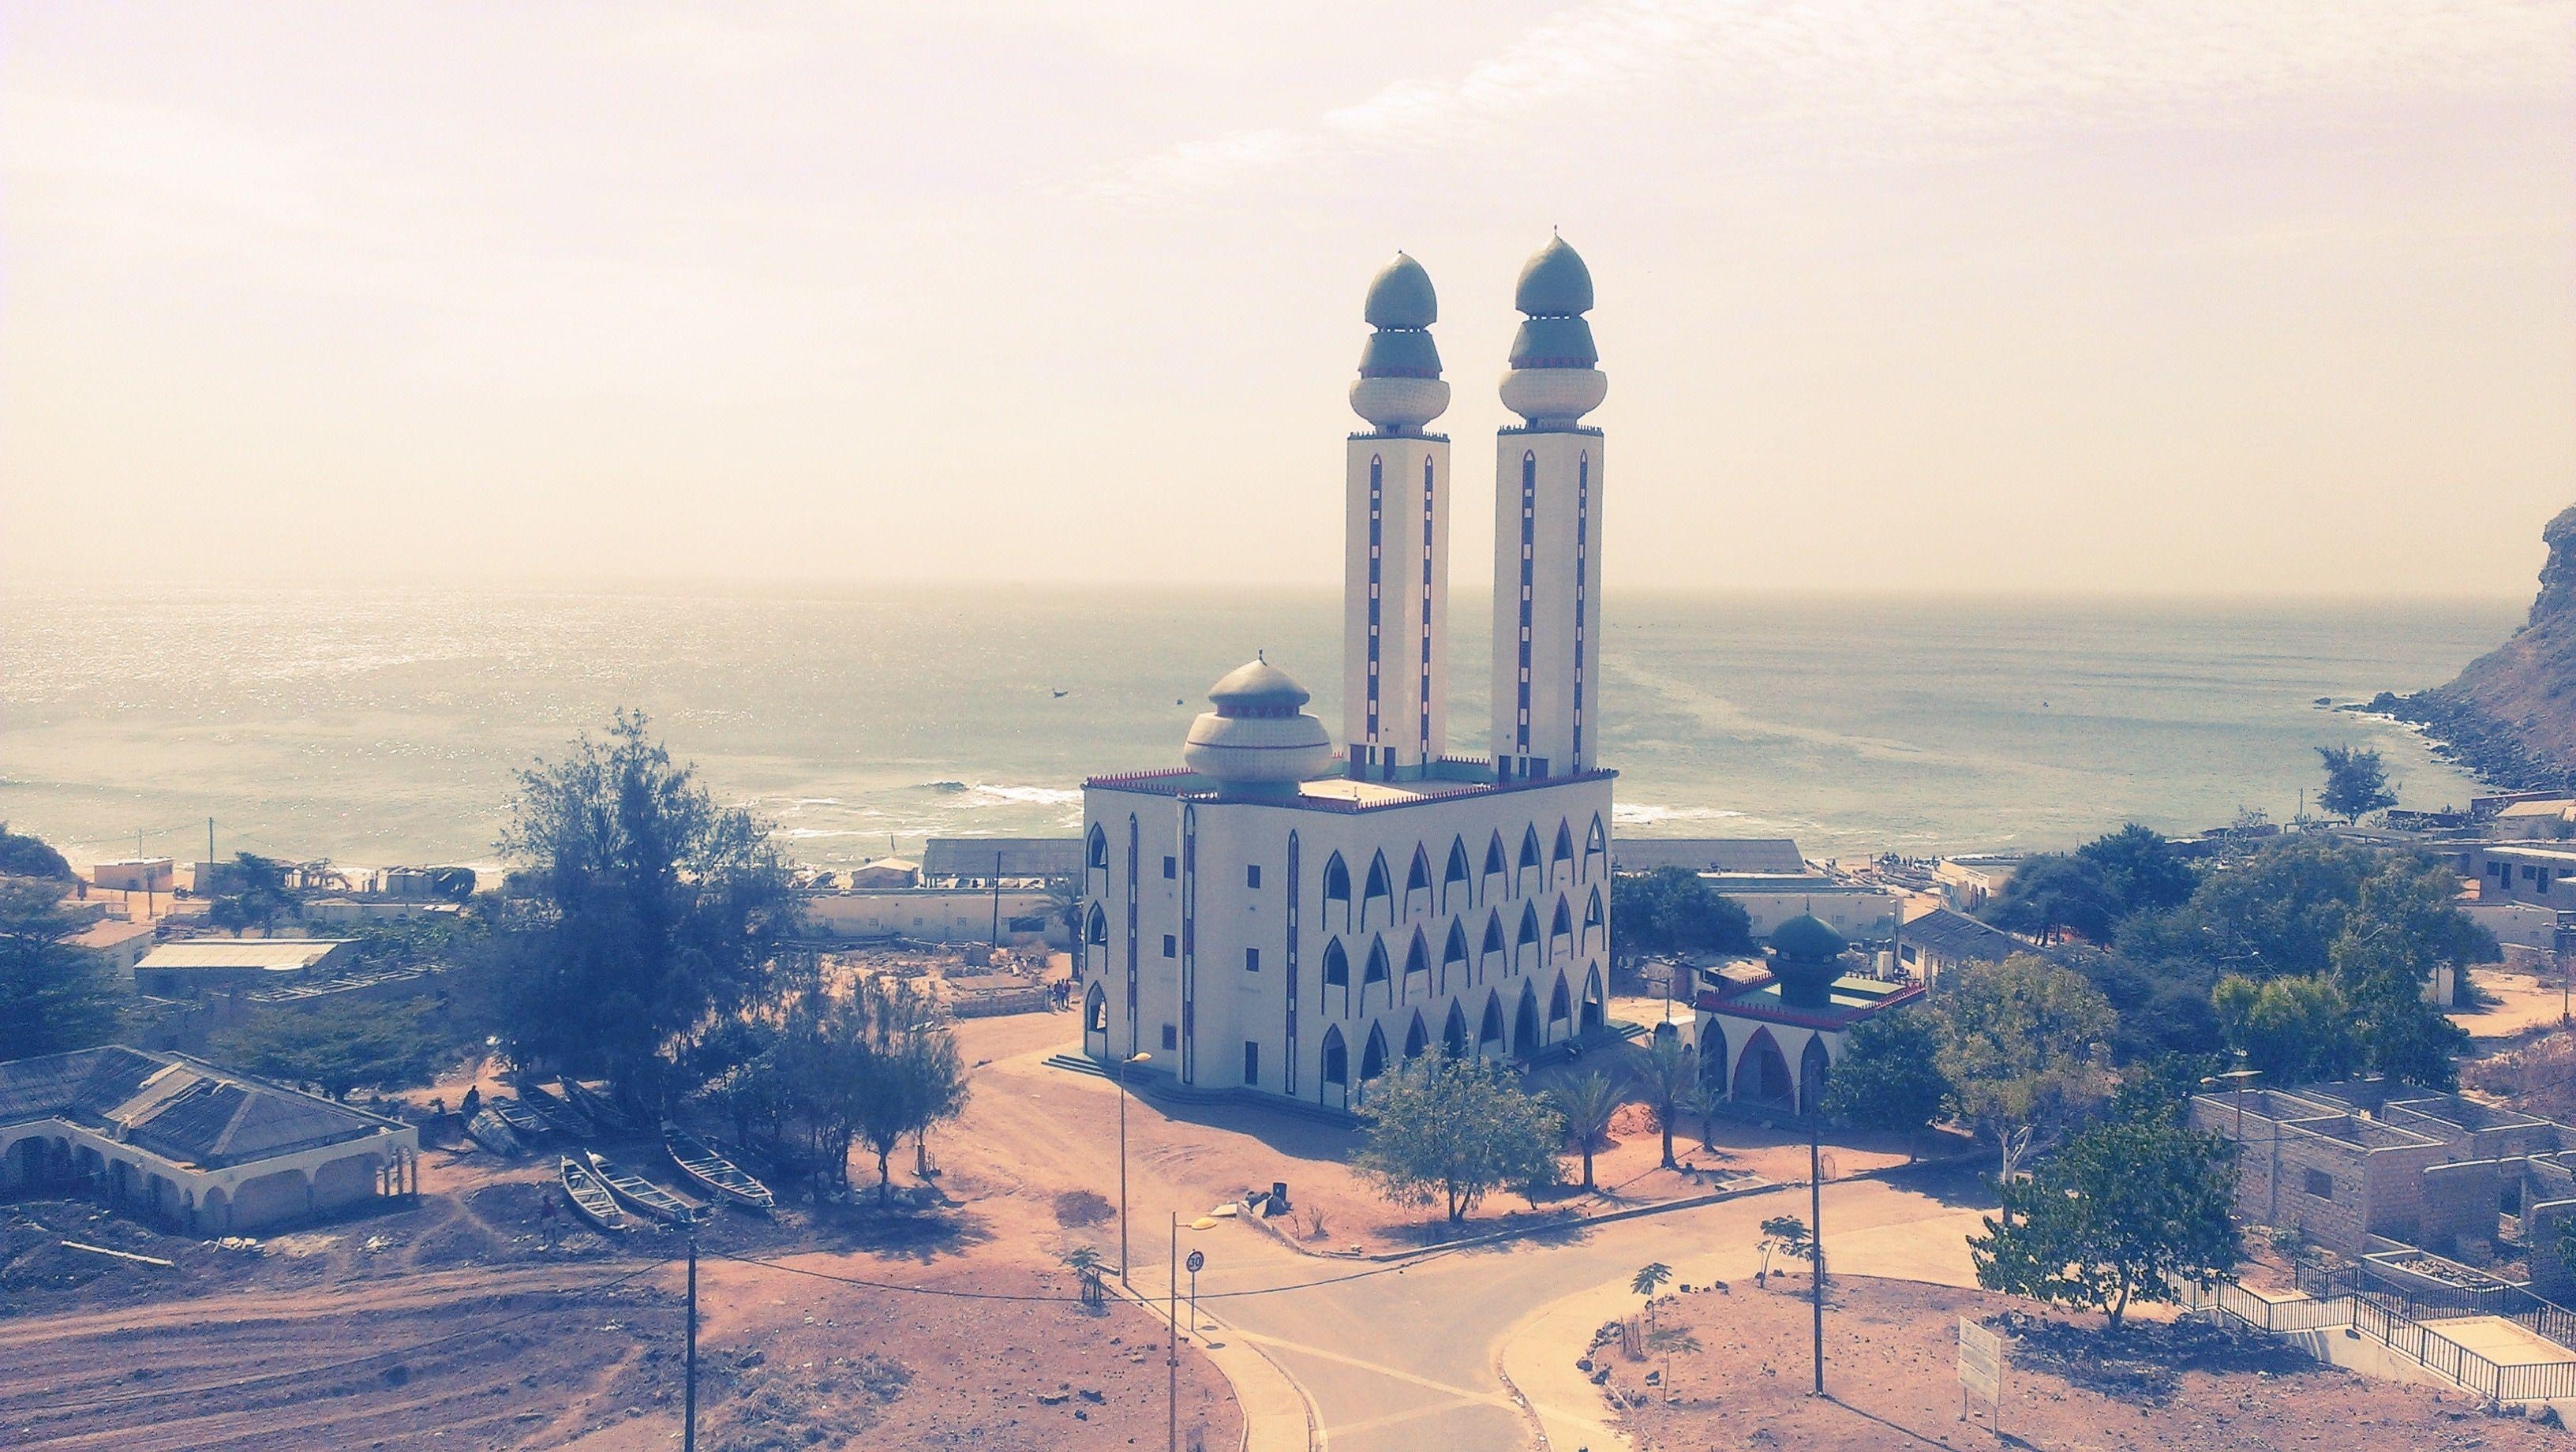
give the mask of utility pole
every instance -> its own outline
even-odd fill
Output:
[[[1811,1216],[1813,1255],[1811,1286],[1813,1332],[1814,1395],[1825,1396],[1824,1370],[1824,1300],[1825,1260],[1821,1231],[1821,1162],[1820,1141],[1821,1115],[1812,1106],[1809,1115],[1811,1159]]]
[[[683,1452],[695,1452],[697,1341],[697,1246],[693,1233],[688,1240],[687,1269]]]
[[[1178,1452],[1177,1421],[1177,1330],[1178,1302],[1177,1211],[1171,1214],[1171,1253],[1170,1274],[1167,1281],[1167,1369],[1168,1425],[1167,1452]]]
[[[208,843],[206,860],[210,868],[210,876],[212,865],[215,861],[215,819],[211,815],[207,820]]]
[[[991,887],[992,921],[990,940],[993,946],[999,947],[999,897],[1001,889],[1001,871],[1002,855],[998,850],[994,857],[994,866]]]

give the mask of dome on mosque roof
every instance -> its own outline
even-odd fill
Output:
[[[1769,944],[1776,957],[1803,962],[1829,962],[1840,957],[1848,945],[1843,936],[1811,915],[1802,914],[1779,925],[1769,936]]]
[[[1536,317],[1572,317],[1589,311],[1594,303],[1594,289],[1587,265],[1561,236],[1556,236],[1527,262],[1519,275],[1514,304],[1523,313]]]
[[[1441,370],[1440,358],[1431,334],[1426,331],[1376,331],[1367,336],[1359,366],[1359,374],[1365,378],[1389,377],[1438,378]]]
[[[1282,670],[1257,657],[1222,677],[1209,689],[1208,698],[1222,709],[1252,707],[1278,708],[1293,712],[1311,700],[1310,694]]]
[[[1430,327],[1437,319],[1436,293],[1425,269],[1414,259],[1400,251],[1376,275],[1367,292],[1363,317],[1370,326],[1385,329],[1418,330]]]

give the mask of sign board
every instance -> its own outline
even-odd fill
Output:
[[[1184,1263],[1187,1271],[1194,1275],[1201,1271],[1205,1267],[1206,1259],[1203,1251],[1193,1250],[1186,1258]]]
[[[1964,1394],[1985,1399],[1999,1416],[2003,1374],[2006,1358],[2002,1336],[1964,1317],[1960,1319],[1957,1375]]]

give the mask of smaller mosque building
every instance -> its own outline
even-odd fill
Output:
[[[1724,1101],[1796,1115],[1815,1111],[1830,1067],[1841,1058],[1852,1029],[1869,1018],[1914,1004],[1926,991],[1920,983],[1874,979],[1849,972],[1846,939],[1815,917],[1802,914],[1771,932],[1764,969],[1752,976],[1734,976],[1704,968],[1696,1005],[1702,1081]]]

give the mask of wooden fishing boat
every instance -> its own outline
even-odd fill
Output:
[[[686,1225],[694,1223],[697,1217],[693,1208],[665,1189],[595,1152],[585,1152],[585,1158],[594,1174],[621,1201],[644,1213],[673,1224]]]
[[[566,1077],[559,1081],[565,1099],[600,1129],[613,1134],[632,1133],[638,1128],[634,1120],[617,1106],[605,1095],[574,1078]]]
[[[532,1139],[546,1132],[548,1127],[545,1122],[536,1112],[517,1100],[504,1099],[497,1097],[484,1101],[486,1110],[522,1140]]]
[[[619,1232],[629,1229],[627,1219],[607,1186],[586,1163],[566,1155],[561,1161],[559,1174],[564,1191],[574,1210],[602,1231]]]
[[[710,1195],[725,1202],[764,1212],[774,1209],[774,1196],[768,1187],[714,1149],[675,1124],[663,1125],[665,1148],[684,1177]]]
[[[597,1132],[588,1117],[561,1097],[531,1082],[520,1086],[521,1101],[556,1131],[577,1138],[591,1138]]]
[[[514,1158],[525,1152],[520,1140],[487,1103],[468,1122],[467,1133],[476,1143],[495,1154]]]

